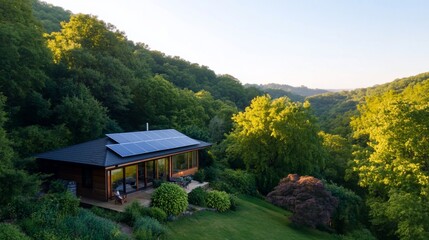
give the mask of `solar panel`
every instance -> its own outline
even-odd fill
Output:
[[[201,143],[173,129],[169,129],[167,130],[159,130],[139,132],[122,133],[110,134],[105,134],[111,139],[118,143],[115,144],[106,145],[108,148],[122,157],[126,157],[148,153],[166,150],[195,145]]]

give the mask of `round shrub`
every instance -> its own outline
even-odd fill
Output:
[[[157,207],[165,211],[169,215],[178,215],[186,210],[188,203],[187,194],[184,189],[177,185],[173,183],[164,183],[153,192],[151,200],[152,207]]]
[[[198,187],[194,189],[188,194],[188,202],[191,204],[204,207],[206,206],[206,202],[207,192],[203,189],[200,187]]]
[[[229,209],[230,209],[231,204],[229,194],[223,191],[212,190],[214,191],[208,192],[207,197],[207,201],[206,199],[207,205],[208,207],[217,209],[219,212],[223,212],[228,210]]]

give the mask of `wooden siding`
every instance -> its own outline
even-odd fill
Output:
[[[100,200],[107,201],[106,180],[106,176],[104,167],[98,167],[92,166],[67,163],[49,160],[39,159],[39,164],[43,172],[48,173],[53,173],[55,178],[61,179],[69,181],[75,181],[77,186],[77,196],[81,196],[95,199]],[[91,173],[92,182],[90,187],[84,186],[83,181],[83,174],[84,168],[90,169]]]

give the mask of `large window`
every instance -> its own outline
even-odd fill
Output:
[[[173,156],[172,159],[172,167],[173,173],[177,173],[191,168],[196,168],[197,166],[197,152],[195,151],[191,152],[189,152]]]
[[[119,168],[117,169],[111,170],[111,178],[112,194],[117,191],[124,192],[125,192],[124,185],[124,183],[123,168]]]

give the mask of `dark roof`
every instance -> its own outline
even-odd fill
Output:
[[[174,148],[142,154],[126,157],[122,157],[107,147],[105,145],[118,144],[109,137],[105,137],[103,138],[74,145],[60,149],[47,152],[36,155],[35,157],[39,159],[45,159],[66,162],[83,164],[106,167],[129,163],[136,161],[160,157],[169,155],[173,155],[180,152],[190,151],[205,148],[210,146],[212,144],[197,140],[198,144],[178,148]],[[161,129],[156,131],[162,131]]]

